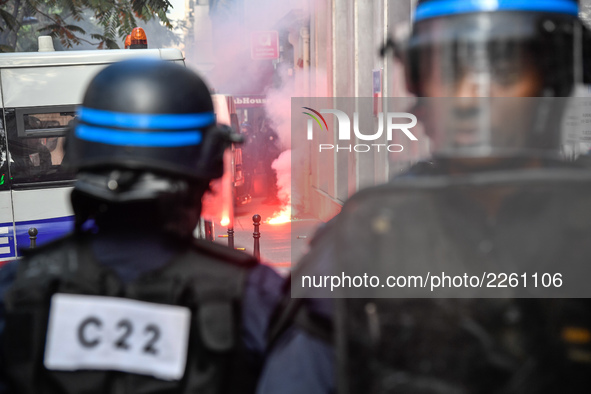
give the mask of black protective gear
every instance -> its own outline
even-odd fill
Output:
[[[463,176],[425,175],[402,178],[355,195],[345,205],[334,226],[335,274],[359,277],[365,274],[378,276],[382,284],[390,274],[396,276],[398,286],[340,287],[336,301],[336,334],[339,386],[343,393],[494,393],[513,394],[536,393],[584,393],[591,383],[591,312],[586,281],[591,248],[586,240],[591,236],[590,174],[584,169],[563,167],[557,168],[480,172]],[[485,275],[482,287],[454,283],[432,288],[426,273],[440,277],[443,271],[447,276],[495,274],[497,281]],[[486,212],[469,197],[485,195],[511,190],[493,219],[486,220]],[[544,273],[547,278],[558,273],[564,282],[541,285],[539,279]],[[521,279],[519,283],[503,283],[503,274]],[[294,286],[304,282],[298,275],[292,282]],[[411,281],[420,278],[426,286]],[[537,274],[538,282],[534,283],[533,274]]]
[[[142,276],[130,283],[123,284],[114,273],[97,262],[93,256],[88,235],[77,235],[37,249],[19,264],[17,279],[5,297],[7,321],[4,333],[6,373],[15,392],[24,393],[149,393],[253,393],[257,372],[253,371],[240,339],[241,301],[248,273],[257,261],[250,256],[207,241],[195,241],[194,245],[178,244],[179,254],[162,269]],[[130,299],[155,304],[177,305],[188,308],[191,312],[189,338],[184,374],[180,380],[165,380],[144,374],[124,373],[111,370],[91,370],[83,368],[74,371],[58,370],[44,366],[44,353],[50,308],[49,300],[57,293],[66,294],[77,294]]]

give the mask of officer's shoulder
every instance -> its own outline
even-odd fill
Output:
[[[326,222],[319,225],[315,231],[310,242],[310,246],[313,247],[323,243],[327,239],[329,235],[333,233],[335,228],[335,224],[340,216],[337,215],[332,218]]]
[[[403,179],[412,178],[418,176],[429,176],[441,174],[443,170],[438,162],[431,160],[422,160],[401,171],[399,174],[393,176],[391,180],[392,181]]]
[[[351,196],[344,205],[344,210],[359,206],[359,204],[375,204],[378,202],[382,202],[412,203],[417,201],[417,199],[428,198],[433,194],[443,189],[441,186],[445,183],[444,177],[435,175],[433,176],[426,176],[402,178],[402,177],[394,179],[386,183],[362,189]]]
[[[388,183],[363,189],[354,194],[346,201],[332,227],[333,231],[338,233],[370,223],[380,229],[391,221],[403,222],[405,220],[412,222],[421,218],[429,217],[437,211],[438,202],[446,194],[445,188],[440,185],[444,182],[436,176],[425,177],[421,176]]]
[[[72,247],[76,242],[81,240],[81,236],[75,236],[74,234],[70,234],[65,236],[49,242],[37,247],[33,248],[25,248],[18,250],[25,260],[36,258],[38,256],[45,256],[56,253],[60,253],[62,251],[66,248]]]
[[[55,273],[68,266],[69,259],[72,251],[80,241],[80,237],[76,235],[68,235],[32,249],[22,249],[18,251],[22,257],[15,266],[17,274],[17,276],[26,276],[30,279],[33,279],[45,276],[50,273]]]
[[[212,258],[230,263],[237,266],[248,268],[258,265],[258,260],[254,257],[244,252],[235,250],[223,245],[210,241],[199,239],[194,239],[192,243],[192,250],[197,253],[205,255]]]

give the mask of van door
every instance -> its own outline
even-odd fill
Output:
[[[8,159],[12,198],[13,219],[15,224],[14,229],[18,257],[18,249],[30,247],[29,229],[37,229],[36,245],[49,242],[66,234],[73,230],[74,218],[69,202],[69,197],[73,184],[73,175],[62,164],[64,160],[66,133],[70,124],[75,120],[75,106],[47,106],[43,107],[26,107],[5,109]]]
[[[0,110],[0,198],[0,264],[15,258],[16,254],[16,248],[14,232],[14,227],[10,187],[10,182],[8,170],[6,142],[6,135],[4,111]]]

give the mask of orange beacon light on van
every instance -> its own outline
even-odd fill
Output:
[[[124,47],[125,49],[129,49],[131,44],[131,34],[128,34],[126,37]]]
[[[142,28],[138,27],[137,27],[132,30],[132,31],[130,35],[131,36],[130,49],[147,49],[147,38],[145,32]]]

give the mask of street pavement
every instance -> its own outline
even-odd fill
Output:
[[[244,248],[247,253],[253,253],[254,242],[253,235],[254,228],[252,217],[258,213],[262,218],[259,229],[260,233],[260,247],[261,261],[277,270],[281,275],[287,275],[293,266],[303,255],[307,251],[309,242],[317,227],[323,223],[322,221],[304,216],[282,224],[270,224],[266,222],[274,213],[281,210],[281,206],[262,204],[263,198],[255,198],[249,203],[236,208],[234,223],[234,248]],[[228,245],[228,239],[222,236],[227,234],[227,229],[216,222],[215,227],[216,242]]]

